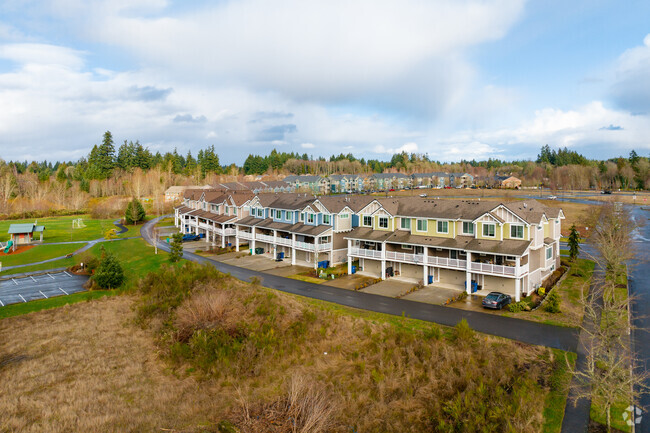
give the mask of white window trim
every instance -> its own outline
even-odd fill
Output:
[[[416,232],[419,232],[424,233],[428,232],[428,220],[426,219],[416,219]],[[424,230],[420,230],[419,227],[421,223],[424,223],[425,227]]]
[[[331,222],[331,215],[329,214],[324,214],[323,217],[323,224],[330,224]],[[326,220],[327,218],[327,222]]]
[[[349,218],[349,214],[347,213],[342,213],[344,214],[340,214],[340,218],[343,219],[347,219]]]
[[[362,215],[362,226],[365,227],[372,227],[372,216],[368,215]],[[370,220],[370,224],[366,224],[365,219],[365,218],[369,218]]]
[[[400,218],[400,230],[411,230],[411,219],[409,218]],[[408,227],[404,227],[404,222],[407,221],[408,221]]]
[[[377,222],[378,227],[380,228],[389,228],[389,218],[385,216],[379,216]],[[381,225],[381,221],[384,220],[386,221],[386,226],[384,227]]]
[[[488,237],[492,238],[496,237],[496,224],[492,223],[483,223],[483,229],[482,231],[483,237]],[[491,234],[486,234],[486,227],[490,227],[488,226],[492,226],[494,230],[494,234],[490,235]]]
[[[462,234],[465,235],[474,235],[475,233],[475,227],[473,222],[463,221],[461,226]],[[472,226],[472,232],[469,232],[465,231],[465,225],[468,224],[471,228]]]
[[[545,254],[546,260],[551,260],[553,257],[553,246],[548,246],[546,249]],[[549,255],[549,251],[550,253],[550,258]]]
[[[449,234],[449,221],[447,220],[436,220],[436,233],[445,234]],[[439,228],[439,224],[441,223],[447,223],[447,231],[440,231]]]
[[[313,224],[315,220],[315,214],[311,213],[307,213],[306,216],[306,222],[309,224]]]
[[[514,239],[524,239],[525,235],[525,230],[524,225],[520,224],[511,224],[510,227],[510,237]],[[511,230],[516,227],[521,227],[521,237],[515,236],[512,235],[513,231]]]

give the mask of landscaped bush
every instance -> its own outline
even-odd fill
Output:
[[[512,303],[508,305],[508,308],[510,312],[514,312],[515,313],[525,311],[530,311],[531,309],[530,305],[524,300],[521,301]]]
[[[558,313],[561,311],[560,308],[561,299],[559,295],[555,292],[551,292],[548,296],[547,302],[544,306],[544,310],[550,313]]]
[[[537,293],[538,295],[543,297],[545,295],[546,291],[544,287],[540,287],[537,289]]]
[[[547,292],[553,287],[566,271],[566,267],[559,267],[561,268],[555,270],[544,282],[542,286]]]
[[[102,249],[102,256],[98,265],[92,277],[93,282],[101,289],[115,289],[120,287],[124,280],[124,273],[122,267],[114,255],[106,252]]]

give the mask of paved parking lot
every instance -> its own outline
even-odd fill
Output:
[[[16,278],[12,278],[0,281],[0,308],[6,305],[59,296],[84,291],[83,284],[87,281],[88,277],[71,274],[65,271],[64,272],[50,273]]]

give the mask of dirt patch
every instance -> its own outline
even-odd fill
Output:
[[[3,249],[0,250],[0,256],[6,256],[19,254],[29,250],[35,247],[35,245],[21,245],[17,247],[16,246],[16,250],[11,249],[9,253],[5,254]]]

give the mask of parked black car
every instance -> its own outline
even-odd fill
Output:
[[[511,303],[511,296],[498,292],[491,292],[482,300],[482,306],[485,308],[497,309],[501,309],[505,306]]]

